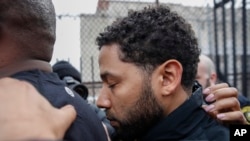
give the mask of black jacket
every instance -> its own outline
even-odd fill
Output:
[[[201,87],[194,92],[192,96],[179,107],[168,116],[161,121],[151,129],[148,133],[143,139],[145,141],[229,141],[229,128],[225,127],[219,123],[214,119],[207,114],[201,107],[202,101],[202,94]]]
[[[59,108],[67,104],[70,104],[74,106],[77,112],[77,117],[76,119],[67,131],[64,138],[65,141],[107,141],[107,137],[104,129],[101,122],[94,111],[92,110],[87,102],[77,94],[70,90],[63,81],[59,79],[58,75],[55,73],[47,73],[37,70],[33,70],[31,71],[26,71],[15,74],[11,77],[30,82],[45,98],[49,100],[52,105]]]

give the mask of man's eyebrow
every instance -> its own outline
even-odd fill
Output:
[[[102,80],[106,80],[108,75],[110,74],[107,72],[102,72],[101,71],[100,76]]]
[[[102,72],[101,72],[100,76],[103,81],[107,81],[108,77],[115,77],[116,75],[110,72],[106,71]]]
[[[101,72],[100,76],[102,80],[107,80],[108,75],[109,76],[113,76],[112,75],[110,72],[106,71],[102,72]]]

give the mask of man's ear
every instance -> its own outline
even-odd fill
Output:
[[[210,80],[211,85],[215,85],[217,82],[217,74],[215,73],[211,73],[210,77],[209,81]]]
[[[161,92],[163,96],[169,95],[170,94],[181,84],[181,80],[182,76],[183,68],[179,61],[172,59],[167,61],[160,66],[162,77],[162,92]]]

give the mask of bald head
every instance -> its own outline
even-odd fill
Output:
[[[202,54],[199,56],[200,62],[198,62],[205,65],[207,69],[207,73],[210,75],[212,74],[210,73],[215,73],[216,72],[214,63],[213,62],[209,57],[203,54]]]
[[[20,54],[29,58],[41,60],[50,61],[52,56],[53,48],[55,41],[55,35],[56,21],[55,12],[53,4],[51,0],[0,0],[0,40],[6,38],[14,42],[15,49],[20,50]]]
[[[197,70],[196,80],[201,84],[203,88],[205,88],[211,85],[214,85],[215,84],[217,80],[217,76],[214,63],[213,62],[209,57],[203,54],[202,53],[199,57],[198,69]]]

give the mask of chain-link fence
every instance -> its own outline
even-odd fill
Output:
[[[184,6],[179,4],[167,3],[148,2],[135,1],[117,0],[99,0],[97,10],[95,14],[84,14],[80,15],[80,25],[81,29],[80,32],[80,36],[81,60],[81,64],[80,68],[81,70],[83,83],[89,88],[90,93],[90,97],[92,96],[94,97],[98,95],[101,85],[101,81],[99,76],[98,61],[98,48],[96,44],[95,45],[95,40],[99,33],[103,31],[106,26],[112,23],[115,19],[126,16],[130,10],[139,10],[146,6],[154,5],[159,4],[167,5],[173,10],[184,17],[192,26],[196,34],[198,41],[203,53],[207,54],[211,54],[214,45],[213,30],[214,32],[213,23],[213,8],[208,6],[204,7]]]
[[[199,45],[202,50],[202,53],[209,55],[215,61],[215,54],[216,50],[215,46],[215,37],[214,14],[214,7],[206,6],[184,6],[180,4],[166,3],[160,3],[157,0],[152,2],[145,2],[133,0],[99,0],[96,13],[94,14],[80,14],[80,46],[81,54],[80,69],[82,76],[83,83],[89,88],[90,97],[96,97],[99,93],[101,86],[101,82],[99,74],[98,63],[98,48],[95,42],[95,40],[99,33],[103,31],[106,26],[111,24],[115,19],[126,16],[130,10],[139,10],[146,6],[154,5],[153,6],[158,4],[167,5],[173,10],[184,17],[192,26],[197,36]],[[240,12],[240,8],[236,8],[237,24],[236,26],[240,26],[241,23],[239,19],[241,18]],[[221,20],[218,20],[218,29],[224,29],[223,25]],[[223,33],[219,31],[218,40],[223,41]],[[229,39],[228,42],[227,47],[232,47],[231,42]],[[224,52],[220,49],[220,55],[223,56]],[[226,15],[226,21],[232,20]],[[231,31],[232,26],[225,29]],[[237,42],[237,46],[241,46],[241,42]],[[220,12],[221,14],[217,15],[222,18],[222,12]],[[229,5],[225,10],[230,10]],[[242,34],[240,31],[234,34]],[[237,52],[241,55],[242,50]],[[247,30],[249,33],[249,22]],[[250,14],[247,14],[249,20]],[[231,66],[227,69],[233,69]],[[232,53],[231,49],[228,53]],[[92,99],[94,103],[96,99]],[[232,34],[227,36],[232,37]],[[222,43],[221,45],[217,45],[223,47]],[[235,38],[241,38],[238,36]],[[229,56],[228,59],[232,59]]]

